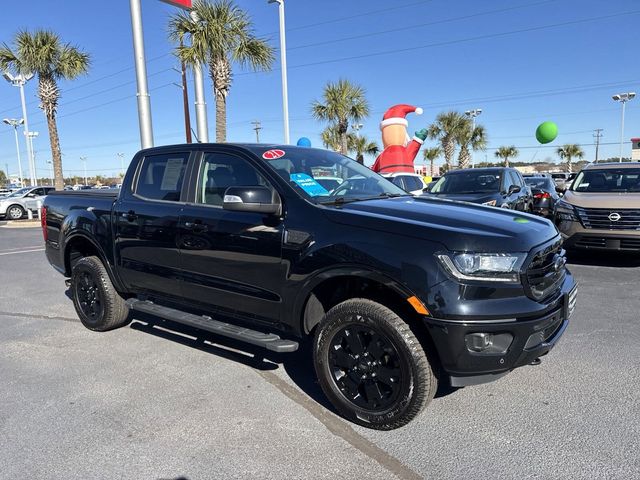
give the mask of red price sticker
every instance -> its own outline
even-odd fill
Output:
[[[280,149],[273,149],[267,151],[263,153],[262,158],[268,160],[272,160],[280,158],[284,156],[285,155],[285,151]]]

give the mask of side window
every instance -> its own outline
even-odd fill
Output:
[[[504,192],[508,192],[509,188],[513,185],[514,185],[513,179],[510,171],[506,170],[503,175],[503,190]]]
[[[135,193],[140,196],[154,200],[175,201],[179,201],[183,182],[189,157],[189,153],[172,153],[145,157],[139,174]]]
[[[404,181],[406,186],[406,190],[408,191],[412,191],[419,190],[423,189],[424,187],[420,179],[416,177],[412,176],[404,176]]]
[[[402,177],[398,176],[396,176],[389,179],[397,186],[403,189],[405,189],[405,185],[404,187],[402,180]]]
[[[518,186],[522,188],[523,186],[520,180],[519,176],[516,172],[512,171],[509,172],[509,173],[511,177],[512,184],[516,186]]]
[[[224,153],[207,153],[204,158],[200,171],[196,202],[203,204],[217,206],[222,206],[224,195],[227,188],[231,186],[266,186],[272,188],[268,183],[249,162],[237,156]]]
[[[44,188],[39,188],[32,190],[30,193],[37,196],[41,196],[45,195],[45,191]]]

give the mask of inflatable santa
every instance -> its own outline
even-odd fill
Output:
[[[380,173],[406,172],[415,173],[413,162],[419,150],[427,135],[427,130],[423,129],[415,133],[414,137],[410,138],[407,133],[408,123],[406,119],[406,114],[413,113],[420,115],[424,112],[421,108],[405,104],[401,104],[391,107],[386,111],[380,124],[384,149],[377,158],[372,168],[373,171]]]

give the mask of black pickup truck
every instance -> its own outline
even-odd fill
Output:
[[[281,352],[294,352],[304,338],[312,338],[314,367],[322,389],[341,415],[369,428],[392,429],[408,423],[432,400],[439,381],[457,387],[492,381],[520,366],[536,363],[551,349],[565,331],[576,300],[576,283],[565,265],[560,235],[549,220],[508,210],[411,195],[359,163],[334,152],[303,147],[253,144],[199,144],[159,147],[141,151],[133,159],[119,192],[55,192],[45,198],[42,219],[48,260],[68,281],[76,310],[84,326],[99,332],[126,325],[138,311]],[[336,179],[330,191],[322,186],[322,177]]]

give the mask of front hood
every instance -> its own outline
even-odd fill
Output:
[[[482,204],[489,201],[493,200],[497,200],[498,194],[497,192],[495,193],[484,193],[462,194],[429,194],[434,198],[450,200],[462,201],[466,202]]]
[[[562,198],[567,202],[574,206],[586,208],[613,209],[640,209],[640,192],[633,192],[627,193],[623,192],[603,193],[573,192],[568,190]]]
[[[327,214],[333,222],[419,238],[443,244],[451,251],[506,252],[526,252],[558,235],[557,231],[551,222],[543,218],[510,210],[420,196],[421,197],[404,197],[356,202],[337,207],[327,209]]]

